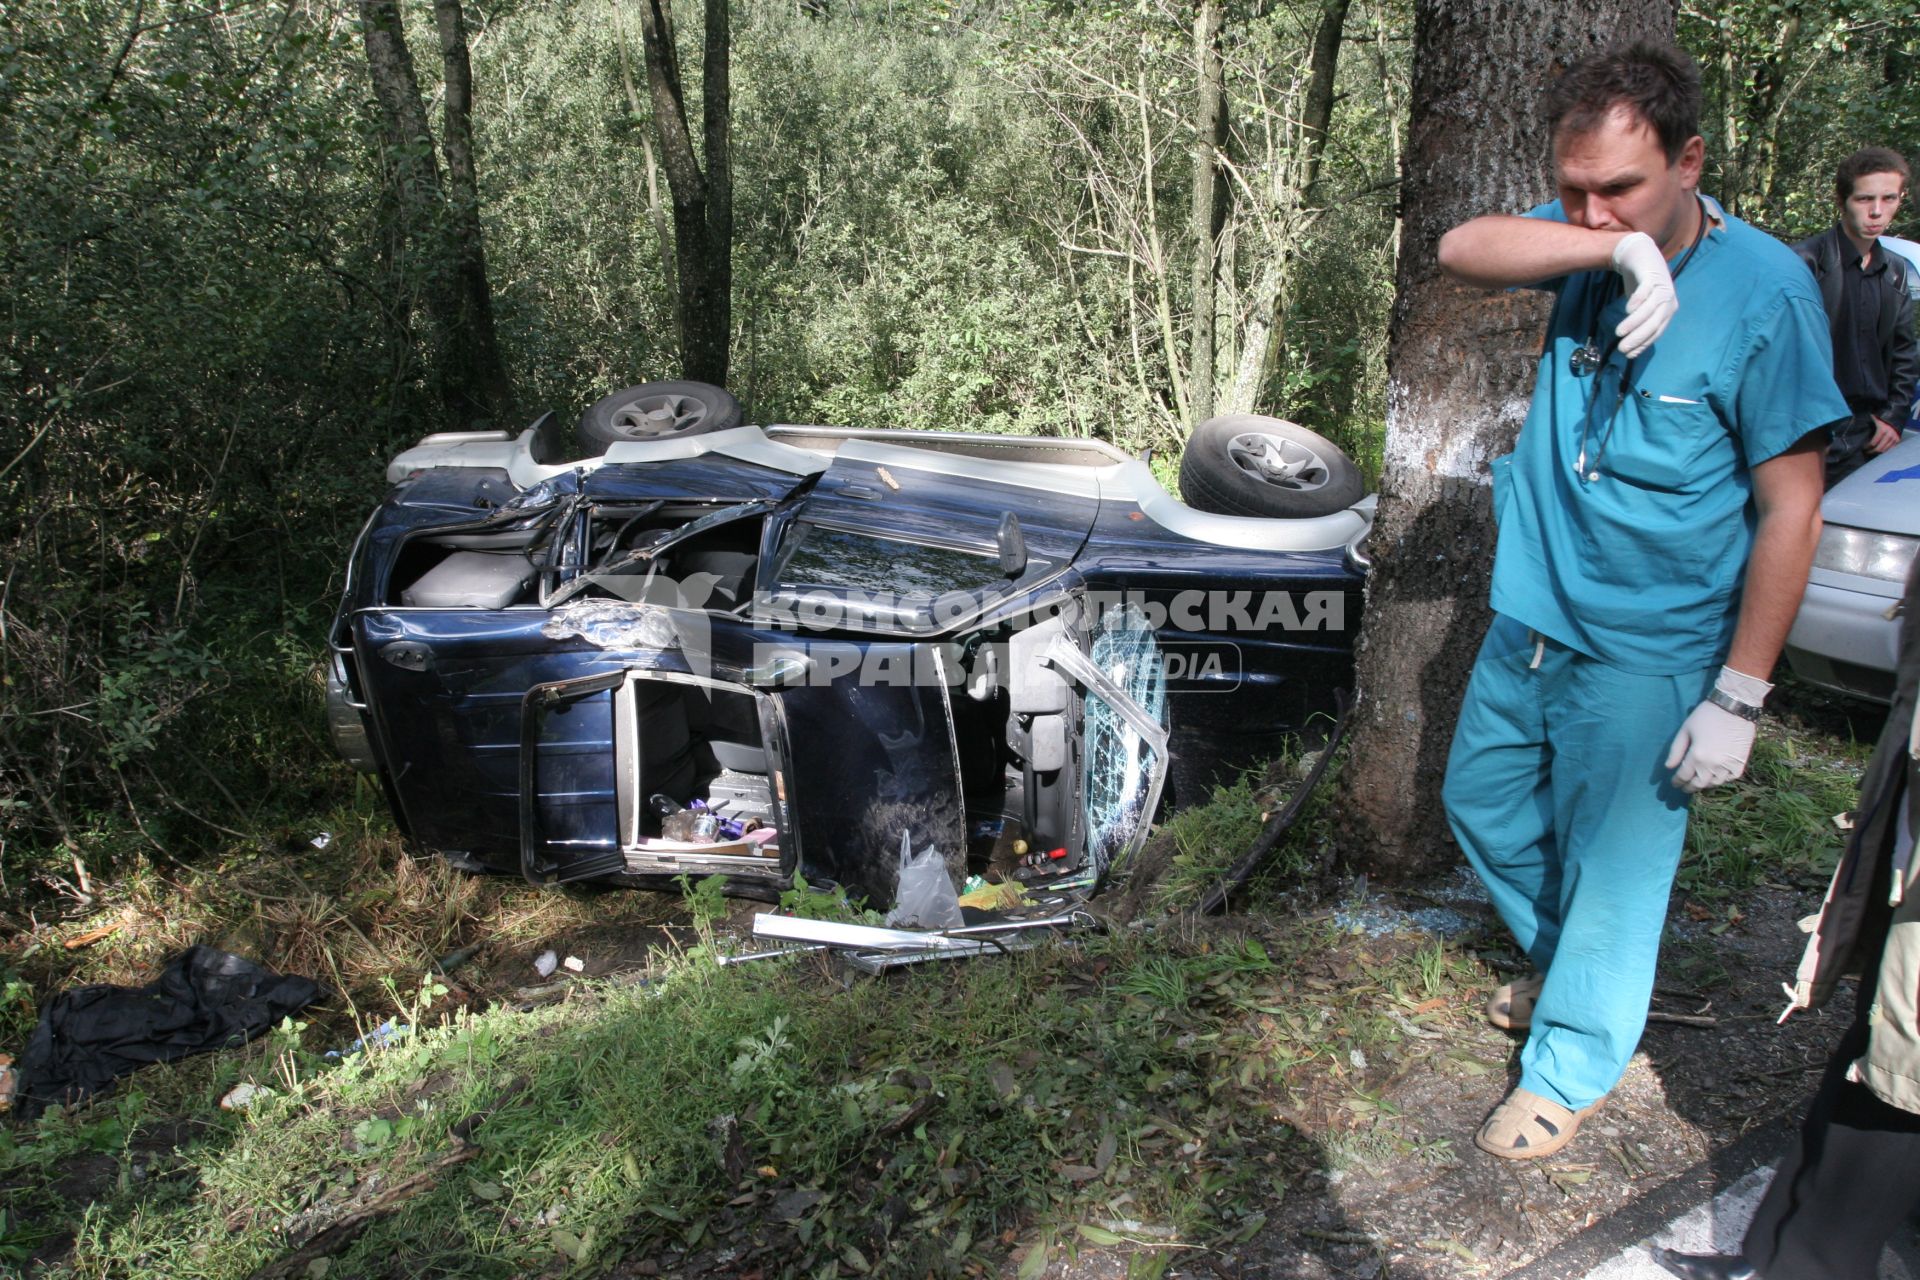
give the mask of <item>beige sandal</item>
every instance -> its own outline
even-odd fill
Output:
[[[1533,975],[1501,986],[1492,993],[1485,1007],[1485,1014],[1491,1024],[1503,1030],[1524,1031],[1530,1029],[1532,1013],[1545,982],[1544,975]]]
[[[1569,1143],[1578,1131],[1582,1121],[1600,1108],[1604,1098],[1576,1112],[1522,1088],[1515,1088],[1492,1112],[1475,1135],[1474,1142],[1481,1150],[1500,1157],[1519,1160],[1540,1158],[1556,1154]]]

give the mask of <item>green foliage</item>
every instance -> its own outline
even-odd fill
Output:
[[[681,962],[648,988],[608,987],[562,1011],[497,1008],[337,1062],[283,1049],[273,1095],[232,1116],[189,1153],[198,1175],[186,1193],[125,1191],[102,1197],[81,1222],[71,1273],[244,1275],[283,1253],[289,1221],[315,1227],[448,1156],[460,1121],[480,1152],[438,1173],[334,1257],[335,1274],[430,1270],[452,1258],[463,1276],[511,1276],[625,1256],[681,1260],[715,1244],[716,1233],[777,1234],[781,1274],[816,1275],[855,1252],[909,1274],[964,1275],[1005,1256],[1004,1231],[1112,1244],[1142,1221],[1199,1243],[1245,1238],[1287,1130],[1260,1117],[1257,1090],[1271,1076],[1275,1035],[1314,1034],[1296,1012],[1267,1032],[1245,1022],[1285,1012],[1293,953],[1272,957],[1253,940],[1203,950],[1169,940],[1145,944],[1098,940],[970,964],[931,967],[849,989],[808,978],[808,970],[729,969]],[[112,1134],[57,1115],[25,1138],[12,1172],[37,1188],[76,1150],[126,1144],[140,1113],[122,1108]],[[1155,999],[1150,973],[1180,973],[1185,995],[1177,1007]],[[872,1208],[896,1202],[905,1210],[892,1224]]]
[[[394,447],[443,422],[440,373],[419,319],[438,261],[405,247],[353,7],[23,2],[0,8],[0,286],[9,302],[0,371],[0,881],[77,893],[74,856],[98,874],[150,854],[177,858],[276,829],[299,806],[335,804],[348,778],[323,750],[316,667],[346,548]],[[734,23],[735,387],[755,419],[1093,436],[1154,457],[1170,479],[1185,425],[1175,403],[1192,317],[1190,13],[1175,5],[853,8],[744,1]],[[501,342],[525,403],[571,415],[613,386],[677,372],[668,276],[670,189],[643,146],[652,124],[630,7],[598,3],[471,9],[481,210]],[[1222,378],[1267,327],[1273,352],[1250,402],[1328,433],[1374,473],[1380,444],[1411,12],[1401,0],[1350,9],[1331,129],[1316,182],[1306,188],[1297,123],[1304,51],[1321,8],[1303,1],[1231,13],[1226,29],[1229,203],[1220,239]],[[1827,218],[1827,170],[1856,141],[1894,141],[1920,108],[1914,22],[1898,5],[1836,3],[1682,15],[1683,33],[1708,68],[1713,178],[1772,229],[1803,233]],[[424,96],[438,94],[428,6],[405,6]],[[678,24],[690,59],[699,22]]]
[[[1817,892],[1831,874],[1843,845],[1843,834],[1831,820],[1856,804],[1861,755],[1833,755],[1816,743],[1770,726],[1757,740],[1746,773],[1740,780],[1695,797],[1677,886],[1683,893],[1702,901],[1718,901],[1746,892],[1764,880],[1789,880]]]
[[[1165,909],[1194,905],[1257,840],[1274,811],[1287,802],[1291,787],[1298,785],[1311,761],[1283,759],[1264,769],[1244,772],[1230,784],[1215,787],[1209,802],[1175,812],[1163,825],[1160,833],[1175,844],[1172,860],[1156,887],[1156,902]],[[1293,828],[1270,854],[1255,877],[1258,884],[1277,888],[1298,882],[1315,863],[1313,851],[1332,788],[1324,784],[1309,800]],[[1262,775],[1287,779],[1281,786],[1261,782]]]
[[[725,896],[726,876],[719,874],[708,875],[695,883],[689,875],[683,874],[674,878],[682,891],[686,905],[697,929],[703,937],[709,937],[713,924],[725,918],[729,909]]]
[[[185,852],[214,833],[201,814],[219,812],[229,826],[255,816],[234,797],[271,795],[291,768],[312,776],[314,736],[302,671],[290,682],[276,632],[294,630],[306,665],[317,648],[330,570],[366,499],[371,466],[395,435],[417,373],[383,347],[385,300],[371,294],[376,190],[368,181],[351,27],[322,11],[254,9],[220,17],[184,4],[137,6],[30,3],[8,6],[0,21],[0,271],[10,313],[0,357],[0,556],[9,565],[0,631],[0,875],[33,869],[32,850],[81,849],[97,865],[110,862],[126,820],[144,823],[143,841]]]
[[[1721,195],[1734,212],[1785,238],[1799,238],[1829,226],[1834,218],[1833,172],[1839,161],[1860,146],[1883,145],[1911,152],[1913,145],[1912,122],[1920,116],[1920,26],[1910,5],[1887,0],[1817,0],[1813,3],[1725,6],[1710,12],[1682,5],[1679,18],[1680,38],[1702,64],[1707,102],[1702,126],[1708,145],[1707,191]]]
[[[777,905],[781,912],[803,919],[841,921],[855,923],[879,924],[884,917],[881,913],[866,908],[864,898],[856,902],[849,900],[843,888],[837,885],[828,890],[812,887],[796,869],[791,885],[780,892]]]

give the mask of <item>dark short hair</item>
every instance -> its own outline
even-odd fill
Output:
[[[1884,147],[1866,147],[1855,152],[1840,163],[1836,171],[1835,187],[1837,200],[1844,203],[1852,195],[1854,186],[1858,179],[1872,174],[1890,172],[1899,174],[1903,189],[1912,177],[1906,161],[1899,153]]]
[[[1595,130],[1618,106],[1628,108],[1654,130],[1670,163],[1676,161],[1688,141],[1699,133],[1701,78],[1698,66],[1685,51],[1667,42],[1641,41],[1613,48],[1570,65],[1547,89],[1545,106],[1550,135],[1557,138],[1563,130],[1579,135]]]

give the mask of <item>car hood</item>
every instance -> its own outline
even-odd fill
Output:
[[[1831,490],[1822,503],[1822,516],[1826,523],[1920,537],[1920,433],[1910,433],[1894,448],[1874,458]]]

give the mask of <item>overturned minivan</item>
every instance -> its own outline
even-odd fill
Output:
[[[515,871],[538,883],[723,875],[734,893],[768,895],[802,876],[887,904],[903,839],[941,851],[957,885],[972,871],[1100,885],[1138,847],[1163,802],[1204,797],[1211,782],[1268,757],[1350,684],[1372,503],[1325,491],[1312,463],[1333,448],[1307,432],[1222,436],[1222,463],[1312,514],[1276,519],[1202,512],[1173,499],[1143,462],[1095,441],[886,430],[744,425],[731,395],[697,383],[650,383],[613,394],[587,412],[575,446],[550,414],[525,431],[432,434],[388,464],[389,490],[358,537],[331,637],[328,709],[333,744],[352,765],[377,774],[404,833],[464,868]]]

